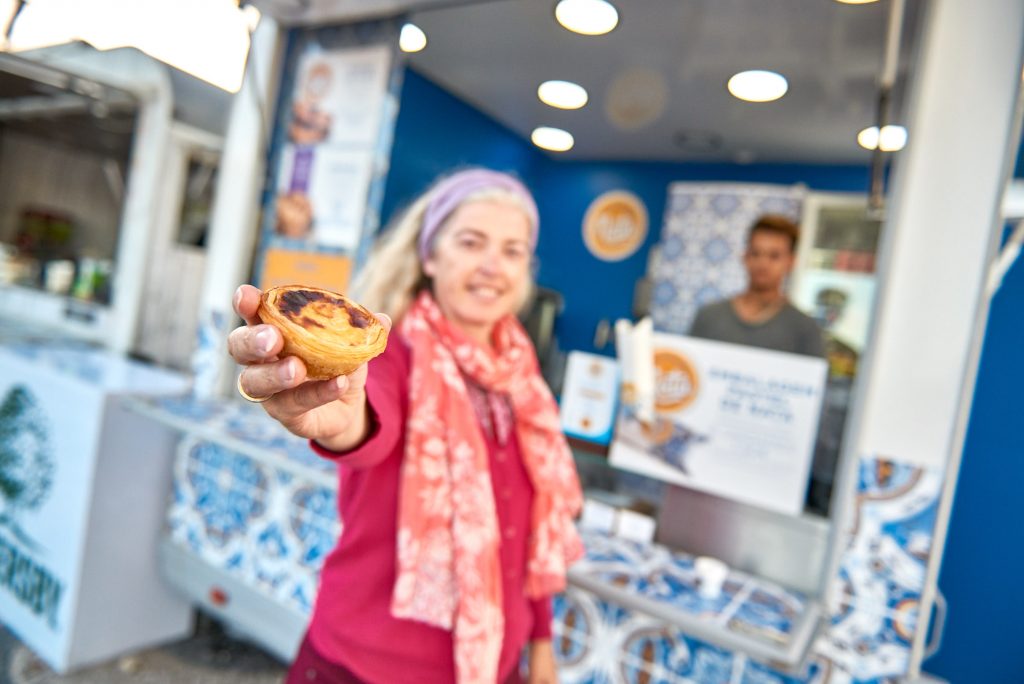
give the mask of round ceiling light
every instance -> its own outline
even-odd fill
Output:
[[[402,26],[399,40],[400,48],[403,52],[412,53],[421,51],[427,46],[427,39],[425,33],[417,26],[411,23],[407,23]]]
[[[606,116],[611,123],[623,130],[638,130],[651,124],[662,116],[666,110],[670,99],[670,89],[666,78],[659,70],[644,68],[632,68],[617,73],[607,88],[604,104]]]
[[[860,5],[864,4],[868,4],[878,1],[876,0],[835,0],[841,4]]]
[[[560,0],[555,9],[555,15],[558,22],[567,29],[580,34],[593,36],[606,34],[614,29],[618,23],[618,12],[615,7],[605,0]]]
[[[903,149],[907,140],[907,131],[905,127],[897,125],[887,125],[882,128],[880,136],[878,127],[874,126],[863,129],[857,135],[858,144],[865,149],[873,150],[879,147],[884,152],[894,152]]]
[[[788,91],[788,83],[785,77],[775,72],[763,70],[748,70],[736,74],[729,79],[727,86],[730,93],[739,99],[752,102],[767,102],[779,99]]]
[[[584,88],[577,84],[568,81],[556,80],[549,80],[540,85],[537,92],[539,100],[550,106],[562,109],[579,109],[588,103],[588,93]]]
[[[573,147],[574,143],[574,138],[569,132],[561,129],[550,127],[538,127],[532,132],[531,137],[532,142],[537,146],[543,149],[559,152],[567,151]]]

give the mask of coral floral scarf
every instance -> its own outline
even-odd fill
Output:
[[[560,429],[557,406],[540,374],[532,346],[515,317],[509,315],[495,326],[492,350],[482,347],[448,322],[429,293],[422,293],[403,319],[399,330],[411,346],[410,411],[401,477],[397,544],[398,572],[390,609],[395,617],[413,619],[453,631],[456,671],[458,684],[495,682],[504,631],[498,524],[490,477],[488,452],[463,379],[463,373],[489,391],[505,393],[511,401],[521,453],[535,493],[532,505],[526,588],[529,597],[542,597],[564,589],[566,567],[583,553],[572,519],[581,507],[581,491],[569,448]]]

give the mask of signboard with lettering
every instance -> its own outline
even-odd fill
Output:
[[[620,409],[609,459],[613,465],[677,484],[789,514],[802,513],[826,376],[826,362],[821,359],[661,333],[654,334],[653,362],[655,366],[655,418],[641,422],[632,406],[625,405]]]
[[[75,453],[76,445],[92,444],[96,438],[97,422],[89,420],[87,396],[67,396],[68,388],[49,387],[23,382],[0,385],[0,612],[20,637],[45,657],[54,657],[66,651],[75,590],[68,582],[75,573],[85,534],[88,490],[77,483],[89,480],[88,458],[63,458],[58,466],[57,452]],[[72,415],[55,414],[62,406],[79,405],[81,409]],[[58,415],[62,429],[55,430]]]
[[[125,410],[118,393],[181,392],[185,387],[182,377],[138,365],[108,352],[33,348],[16,352],[0,345],[0,621],[58,673],[188,633],[191,612],[188,603],[163,584],[157,568],[156,547],[170,485],[170,466],[175,434]]]
[[[593,201],[588,208],[583,221],[583,238],[588,250],[596,257],[604,261],[620,261],[633,255],[643,243],[647,235],[648,225],[648,213],[643,201],[633,193],[617,190],[604,193]]]

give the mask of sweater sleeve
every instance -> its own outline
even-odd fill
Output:
[[[530,600],[534,618],[533,625],[530,637],[530,641],[546,640],[550,639],[552,635],[552,623],[553,617],[552,600],[551,596],[548,596]]]
[[[384,353],[370,361],[366,386],[367,401],[369,406],[370,434],[361,444],[350,450],[343,452],[331,451],[311,440],[310,445],[313,451],[321,456],[353,469],[372,468],[386,459],[398,445],[401,438],[405,419],[408,378],[408,352],[402,348],[402,342],[392,336]]]

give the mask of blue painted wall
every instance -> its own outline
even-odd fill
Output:
[[[787,184],[803,183],[817,190],[867,192],[869,171],[866,167],[781,164],[687,164],[632,162],[569,162],[546,158],[531,178],[542,218],[542,229],[538,252],[540,267],[538,282],[563,293],[567,305],[555,329],[561,348],[593,351],[594,330],[601,319],[613,320],[631,315],[634,282],[645,273],[649,250],[659,240],[668,186],[674,181],[734,181]],[[582,223],[587,207],[600,193],[616,189],[630,190],[643,200],[649,213],[649,232],[643,248],[631,257],[619,262],[603,262],[589,253],[582,239]]]
[[[399,113],[396,121],[391,161],[381,213],[383,223],[387,224],[396,210],[400,210],[424,190],[438,177],[460,166],[475,165],[516,172],[525,180],[542,155],[531,145],[525,144],[519,136],[487,116],[454,97],[413,70],[405,69]]]
[[[1024,591],[1021,576],[1024,565],[1024,534],[1021,530],[1020,502],[1024,485],[1024,434],[1021,430],[1021,392],[1024,387],[1024,362],[1020,361],[1024,343],[1024,262],[1018,261],[1008,274],[992,301],[939,584],[950,605],[943,644],[938,654],[925,663],[924,669],[947,679],[954,684],[976,682],[1016,684],[1024,682],[1024,649],[1021,644],[1021,619],[1024,614]]]

